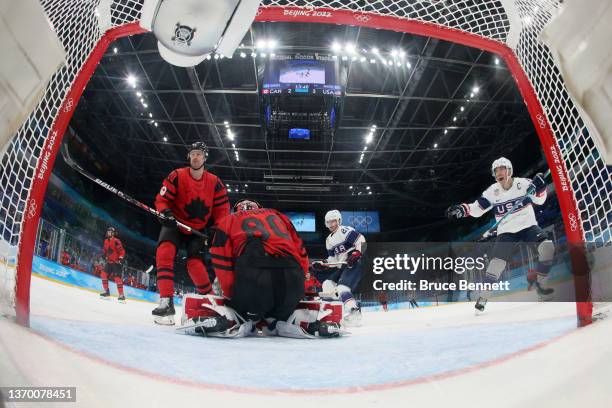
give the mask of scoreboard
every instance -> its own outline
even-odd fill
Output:
[[[338,67],[335,61],[322,56],[312,55],[302,55],[288,56],[284,55],[276,59],[270,59],[266,63],[261,94],[266,96],[283,95],[315,95],[342,96],[343,90],[337,81],[338,75]]]

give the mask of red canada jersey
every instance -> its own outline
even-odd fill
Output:
[[[119,263],[123,259],[125,255],[125,251],[120,240],[114,237],[104,239],[104,253],[105,259],[107,263]]]
[[[172,171],[163,182],[160,190],[156,197],[155,204],[157,211],[162,211],[169,208],[177,220],[195,229],[200,230],[216,223],[222,218],[230,213],[230,206],[226,188],[219,178],[213,174],[205,171],[199,180],[194,179],[191,175],[189,166]]]
[[[224,217],[215,228],[210,250],[212,265],[221,286],[225,297],[231,298],[234,279],[233,271],[235,259],[242,254],[247,239],[254,237],[261,238],[265,252],[272,255],[285,256],[292,256],[307,274],[309,265],[308,257],[302,242],[289,219],[278,211],[271,209],[255,209],[257,210],[240,211]]]

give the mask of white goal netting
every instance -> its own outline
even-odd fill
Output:
[[[293,21],[308,21],[344,24],[367,25],[373,18],[382,23],[382,28],[400,30],[402,22],[424,22],[429,28],[447,33],[466,32],[475,37],[491,40],[512,50],[537,98],[537,102],[527,100],[528,107],[543,110],[539,116],[530,109],[535,123],[552,131],[550,140],[542,143],[544,150],[557,175],[557,189],[568,212],[565,219],[568,236],[595,243],[599,246],[610,245],[612,225],[612,185],[610,172],[565,88],[563,79],[550,53],[537,37],[559,6],[559,0],[319,0],[303,1],[263,0],[258,20]],[[14,309],[15,293],[18,301],[27,302],[23,297],[29,289],[29,277],[24,281],[27,274],[28,259],[31,255],[37,223],[50,167],[64,128],[77,101],[67,98],[76,79],[83,75],[92,75],[83,66],[108,30],[138,21],[142,4],[137,0],[47,0],[42,2],[51,23],[68,53],[68,63],[53,76],[42,100],[8,145],[1,150],[0,173],[0,237],[2,241],[0,263],[0,306],[8,310]],[[11,267],[10,253],[17,262],[17,268]],[[341,14],[351,17],[350,21],[336,18]]]

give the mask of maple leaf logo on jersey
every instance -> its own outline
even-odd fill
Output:
[[[198,197],[197,197],[184,207],[184,209],[187,214],[189,219],[201,219],[202,221],[206,221],[206,217],[209,213],[209,209],[203,201]]]

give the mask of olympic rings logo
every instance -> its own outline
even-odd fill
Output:
[[[542,114],[538,114],[536,117],[536,119],[540,127],[540,128],[545,129],[546,127],[546,120]]]
[[[368,21],[372,18],[370,16],[362,14],[359,14],[354,17],[356,20],[363,23]]]
[[[29,204],[28,211],[28,218],[30,219],[34,218],[36,214],[37,206],[35,200],[31,199]]]
[[[572,231],[577,231],[578,227],[578,222],[576,217],[574,213],[569,213],[568,215],[570,227],[571,232]]]
[[[369,226],[372,222],[373,220],[371,216],[349,216],[348,219],[349,224],[353,226],[354,227],[365,227]]]

